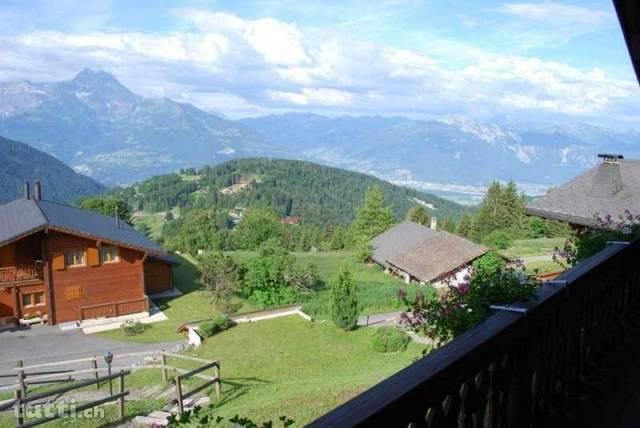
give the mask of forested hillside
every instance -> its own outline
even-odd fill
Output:
[[[425,206],[431,214],[442,218],[450,216],[459,217],[464,209],[459,205],[438,197],[395,185],[368,175],[302,161],[253,158],[234,160],[212,167],[206,167],[200,170],[187,170],[180,174],[173,174],[155,177],[133,186],[113,190],[114,195],[125,200],[134,211],[161,212],[177,206],[213,207],[230,209],[257,206],[271,207],[281,216],[299,216],[304,224],[349,224],[355,218],[355,210],[362,202],[366,190],[374,185],[378,185],[384,193],[386,202],[391,205],[397,219],[403,219],[410,207],[420,205]]]
[[[100,193],[105,189],[102,185],[90,178],[77,173],[57,159],[43,152],[37,150],[23,143],[10,140],[0,137],[0,203],[6,203],[22,195],[23,181],[41,181],[45,198],[50,200],[68,203],[80,197]]]

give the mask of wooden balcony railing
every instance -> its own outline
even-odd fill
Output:
[[[593,376],[599,367],[605,366],[611,350],[624,342],[625,334],[632,331],[640,313],[640,267],[637,263],[640,245],[636,244],[612,243],[601,252],[550,282],[544,283],[537,292],[537,298],[520,307],[527,308],[525,313],[499,311],[482,324],[466,332],[451,342],[315,421],[311,427],[385,426],[390,427],[547,427],[570,426],[576,414],[597,385]]]
[[[12,267],[0,268],[0,283],[14,282],[43,279],[42,270],[42,266],[35,264],[33,265],[28,265]]]

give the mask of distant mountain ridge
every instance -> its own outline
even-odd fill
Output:
[[[127,184],[181,168],[198,167],[244,157],[269,157],[307,160],[375,175],[393,182],[428,191],[448,189],[481,189],[493,180],[515,180],[529,194],[541,193],[547,187],[564,182],[595,164],[599,152],[621,153],[630,158],[640,158],[640,132],[608,129],[582,124],[565,125],[480,123],[469,118],[452,118],[440,120],[416,120],[403,117],[353,116],[327,117],[306,113],[291,113],[233,120],[167,99],[151,99],[134,94],[108,72],[85,69],[72,80],[45,84],[26,82],[0,83],[0,135],[25,142],[62,160],[78,171],[91,176],[106,184]]]
[[[92,176],[106,184],[128,183],[161,173],[172,171],[178,168],[202,165],[227,159],[232,156],[254,155],[262,152],[263,140],[252,131],[225,119],[198,109],[189,104],[182,104],[166,99],[148,99],[131,92],[109,73],[85,69],[72,80],[47,84],[39,84],[27,82],[0,84],[0,134],[26,142],[57,157],[72,166],[75,170]]]
[[[44,199],[65,203],[69,203],[83,196],[93,195],[104,191],[105,187],[92,179],[75,172],[62,162],[45,153],[39,151],[25,144],[0,137],[0,204],[15,200],[23,195],[23,182],[28,181],[32,182],[38,180],[42,183]]]

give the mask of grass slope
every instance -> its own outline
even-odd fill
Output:
[[[411,342],[406,351],[395,354],[380,354],[373,351],[371,344],[374,328],[366,328],[344,333],[329,322],[311,323],[296,316],[249,324],[239,325],[207,340],[194,354],[198,356],[220,360],[223,383],[223,397],[215,414],[230,416],[240,414],[259,421],[285,415],[294,419],[300,427],[411,363],[420,353],[421,347]]]

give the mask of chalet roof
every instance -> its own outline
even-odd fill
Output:
[[[0,245],[15,240],[39,230],[47,228],[90,238],[106,241],[126,247],[137,249],[158,255],[165,255],[166,251],[161,247],[124,222],[117,226],[114,217],[103,215],[95,212],[44,200],[26,199],[20,199],[0,206]]]
[[[388,260],[394,256],[419,243],[428,238],[437,235],[436,231],[426,227],[409,221],[406,221],[393,227],[374,238],[371,242],[373,252],[372,259],[377,263],[389,267]]]
[[[540,217],[569,222],[574,224],[586,226],[597,226],[597,216],[611,215],[615,219],[629,210],[635,215],[640,213],[640,160],[619,160],[614,162],[603,162],[570,181],[529,203],[526,208],[527,213]]]
[[[437,280],[443,276],[471,262],[489,251],[487,247],[477,244],[459,236],[443,231],[439,231],[432,236],[420,242],[416,245],[388,259],[389,263],[421,281],[428,282]]]

